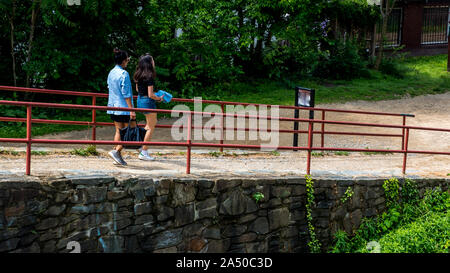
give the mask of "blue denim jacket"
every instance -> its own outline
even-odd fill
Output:
[[[108,107],[123,107],[127,108],[128,106],[125,99],[128,98],[132,98],[132,90],[130,78],[129,73],[125,70],[119,65],[116,65],[110,72],[108,76],[107,83],[109,91],[108,102]],[[106,114],[123,115],[129,115],[129,112],[108,110]],[[133,99],[130,100],[134,109]]]

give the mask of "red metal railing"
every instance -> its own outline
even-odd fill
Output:
[[[236,117],[299,122],[308,122],[308,131],[294,130],[273,130],[282,133],[308,133],[308,142],[306,147],[280,146],[263,146],[267,148],[286,150],[308,150],[307,163],[307,174],[310,174],[311,154],[313,150],[331,151],[403,153],[403,174],[406,170],[407,153],[450,155],[450,152],[423,151],[417,150],[408,150],[409,130],[424,130],[450,132],[450,129],[420,127],[414,126],[406,126],[406,117],[414,117],[413,115],[405,114],[372,112],[319,108],[315,108],[244,103],[202,100],[203,103],[215,103],[221,105],[222,113],[155,109],[123,108],[99,106],[95,105],[97,97],[107,97],[107,94],[65,91],[15,87],[0,86],[0,90],[11,91],[34,92],[52,94],[84,96],[92,96],[93,106],[83,105],[63,104],[32,102],[21,102],[0,100],[0,105],[27,106],[27,118],[0,117],[0,121],[27,122],[27,135],[25,139],[15,138],[0,138],[0,142],[6,142],[27,143],[26,175],[30,175],[31,157],[31,143],[74,144],[117,145],[119,144],[181,146],[187,147],[187,160],[186,173],[190,173],[191,147],[217,147],[221,149],[226,148],[261,149],[262,145],[223,144],[223,131],[228,130],[262,131],[260,129],[240,128],[228,128],[223,126],[224,117]],[[96,141],[95,126],[113,126],[114,123],[96,122],[96,110],[116,110],[142,112],[173,113],[181,113],[189,115],[187,127],[188,133],[186,142],[139,142],[107,141]],[[324,134],[356,135],[390,137],[402,137],[402,146],[400,150],[366,149],[324,147]],[[78,125],[93,125],[92,140],[67,140],[31,139],[31,123],[67,124]],[[322,111],[322,120],[295,118],[261,116],[257,115],[228,114],[223,112],[224,105],[249,105],[273,107],[288,109],[294,109]],[[191,141],[191,129],[204,128],[192,126],[192,115],[222,116],[221,128],[222,136],[220,144],[210,143],[196,143]],[[32,119],[32,107],[44,107],[88,110],[92,110],[92,122],[55,120]],[[336,121],[324,120],[326,111],[373,115],[402,116],[403,125],[364,123]],[[402,129],[402,134],[388,134],[345,132],[333,132],[325,131],[325,124],[395,128]],[[322,134],[321,147],[312,147],[312,134]],[[185,99],[173,98],[174,102],[194,102],[194,99]],[[313,123],[321,123],[321,131],[313,131]],[[156,127],[169,128],[179,128],[184,126],[158,125]]]

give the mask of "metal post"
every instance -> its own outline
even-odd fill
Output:
[[[187,150],[187,159],[186,174],[190,174],[191,153],[191,134],[192,120],[192,116],[193,115],[189,114],[188,120],[188,124],[187,141],[187,145],[188,143]]]
[[[26,175],[30,175],[31,171],[31,138],[32,118],[32,106],[27,106],[27,131],[26,135],[27,139],[26,160]]]
[[[402,144],[401,148],[403,149],[404,148],[405,136],[405,128],[402,128]],[[406,124],[406,116],[403,116],[403,126],[407,125]]]
[[[221,135],[220,144],[223,144],[224,142],[224,121],[225,117],[226,116],[222,115],[221,124]],[[223,115],[224,113],[224,105],[225,104],[221,103],[221,109]],[[223,152],[223,147],[220,147],[220,152]]]
[[[407,152],[408,148],[409,136],[409,128],[407,128],[406,131],[406,138],[404,148],[404,153],[403,164],[403,168],[402,173],[405,174],[406,168]]]
[[[92,121],[93,125],[92,130],[92,140],[96,140],[96,124],[95,126],[96,120],[96,110],[94,109],[92,109]],[[92,105],[95,106],[96,106],[96,96],[93,96],[92,99]]]
[[[308,148],[307,165],[307,175],[310,175],[311,156],[312,140],[312,134],[313,126],[313,122],[310,121],[309,123],[308,130]]]
[[[323,149],[324,145],[324,137],[325,127],[325,123],[322,123],[321,126],[321,146]],[[325,120],[325,110],[322,110],[322,120]]]

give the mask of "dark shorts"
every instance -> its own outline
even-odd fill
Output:
[[[137,108],[150,109],[157,109],[156,105],[156,101],[150,98],[151,97],[143,96],[138,96],[137,103]],[[151,112],[146,112],[143,114],[148,114]]]
[[[130,119],[130,115],[118,115],[110,114],[110,117],[113,121],[118,122],[128,123]]]

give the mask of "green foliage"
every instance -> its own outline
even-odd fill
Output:
[[[385,180],[383,184],[383,188],[385,193],[386,199],[387,207],[391,207],[397,204],[399,199],[400,185],[398,179],[394,178],[390,178],[392,179]]]
[[[279,152],[275,150],[276,151],[271,151],[270,154],[274,156],[279,156],[280,154],[280,152]]]
[[[379,242],[383,253],[449,253],[450,231],[450,211],[445,212],[432,212],[421,217],[416,221],[392,231],[381,238]]]
[[[96,146],[92,145],[90,145],[85,148],[75,149],[74,149],[70,152],[72,155],[87,156],[98,156],[99,154],[97,150],[96,151]]]
[[[341,203],[343,204],[347,202],[349,198],[350,199],[353,196],[354,192],[352,188],[349,186],[346,190],[344,194],[341,198]]]
[[[253,198],[256,202],[257,203],[263,199],[264,199],[264,194],[261,193],[261,192],[257,192],[252,195]]]
[[[334,152],[334,155],[341,156],[349,156],[350,154],[349,152],[343,151],[338,151]]]
[[[362,222],[360,226],[352,237],[342,231],[338,231],[334,236],[334,243],[329,251],[334,253],[375,252],[368,249],[369,242],[374,242],[373,245],[380,245],[380,252],[387,253],[435,253],[444,252],[448,253],[450,244],[450,223],[449,219],[450,203],[450,194],[439,187],[426,190],[422,198],[419,198],[419,193],[416,183],[407,179],[400,186],[396,179],[385,180],[384,186],[387,199],[391,200],[388,209],[380,215],[374,218],[363,218]]]
[[[221,152],[215,151],[211,151],[207,153],[209,154],[209,155],[213,157],[219,157],[223,155],[223,153]]]
[[[313,75],[321,78],[340,79],[348,80],[348,79],[364,77],[371,77],[367,67],[368,62],[364,60],[360,54],[358,46],[352,41],[342,42],[338,40],[330,42],[330,50],[323,52],[323,53],[313,70]]]
[[[0,155],[9,155],[18,156],[19,154],[19,152],[12,150],[5,150],[1,149],[0,151]]]
[[[321,251],[321,245],[319,241],[316,236],[315,229],[312,223],[313,218],[312,217],[312,209],[315,205],[314,196],[314,182],[311,177],[312,176],[306,175],[305,174],[306,182],[306,216],[310,238],[308,244],[311,253],[320,253]]]

